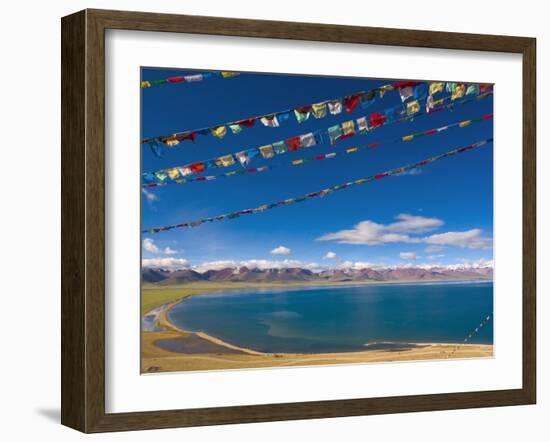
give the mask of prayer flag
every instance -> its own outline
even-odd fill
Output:
[[[181,76],[176,76],[178,77],[173,77],[167,78],[167,82],[175,84],[176,83],[180,83],[185,82],[185,77]]]
[[[263,158],[264,158],[268,159],[273,157],[274,155],[273,145],[265,145],[260,147],[259,146],[259,150]]]
[[[420,111],[420,105],[418,100],[415,100],[408,103],[407,104],[407,115],[413,115]]]
[[[202,162],[199,162],[191,164],[189,166],[190,170],[191,168],[192,173],[199,173],[204,171],[205,169],[205,164]]]
[[[226,132],[226,127],[222,125],[223,126],[219,126],[212,128],[211,133],[212,131],[212,135],[216,136],[216,137],[221,139],[226,135],[227,131]]]
[[[357,95],[350,95],[352,96],[347,96],[344,101],[345,103],[346,112],[350,113],[351,112],[356,108],[359,103],[359,96]]]
[[[239,75],[239,73],[238,72],[234,72],[222,71],[221,74],[223,78],[227,78]]]
[[[298,123],[301,123],[305,121],[309,118],[310,114],[311,107],[301,107],[303,108],[295,109],[294,111],[296,119]]]
[[[265,116],[260,118],[260,120],[264,126],[269,127],[279,127],[279,122],[275,113],[274,115]]]
[[[469,84],[466,91],[466,95],[477,94],[475,95],[479,94],[479,85],[477,84]]]
[[[171,168],[166,171],[169,178],[173,180],[179,178],[180,174],[178,168]]]
[[[450,82],[446,83],[446,91],[449,92],[453,93],[457,85],[458,84],[453,82]]]
[[[279,122],[287,121],[290,117],[291,113],[289,112],[282,112],[278,114],[278,118]]]
[[[161,170],[154,173],[154,174],[157,180],[161,182],[164,182],[168,176],[163,170]]]
[[[175,135],[173,135],[169,137],[164,139],[165,144],[170,147],[173,147],[179,144],[179,141]]]
[[[141,83],[141,87],[144,88],[146,88],[151,87],[151,83],[148,81],[142,81]]]
[[[355,125],[353,120],[348,120],[350,121],[343,122],[342,125],[342,130],[343,134],[342,134],[341,138],[346,138],[354,135],[355,133]]]
[[[328,134],[330,139],[330,143],[334,145],[338,140],[342,134],[342,130],[340,126],[341,125],[335,125],[333,126],[328,128]]]
[[[160,157],[158,158],[162,157],[163,153],[163,147],[160,142],[156,141],[153,141],[149,143],[149,145],[150,147],[155,156]]]
[[[192,174],[193,173],[190,167],[188,166],[182,166],[184,167],[179,167],[179,171],[181,176],[187,176]]]
[[[237,124],[230,124],[228,125],[231,130],[233,134],[239,134],[242,130],[242,128],[240,124],[236,123]]]
[[[194,74],[196,75],[191,75],[185,76],[185,81],[187,82],[191,82],[202,81],[203,77],[203,75],[201,74]]]
[[[374,102],[376,95],[375,91],[371,91],[369,92],[360,94],[359,98],[362,108],[367,108],[368,106]]]
[[[255,118],[249,118],[251,119],[247,119],[238,121],[238,124],[249,128],[254,126],[255,122]]]
[[[431,82],[429,88],[429,95],[433,95],[436,93],[442,92],[443,91],[444,83],[442,82]]]
[[[464,84],[460,84],[456,86],[452,94],[451,99],[452,100],[458,99],[463,97],[465,93],[465,86]]]
[[[320,119],[318,118],[323,118],[326,116],[327,110],[327,104],[325,103],[318,103],[316,104],[312,104],[312,112],[315,118]]]
[[[406,86],[408,87],[403,87],[399,88],[399,92],[400,96],[402,102],[406,101],[408,98],[412,97],[413,93],[413,88],[410,86]]]
[[[328,106],[330,114],[335,115],[340,114],[342,111],[342,104],[341,100],[336,100],[328,102]]]
[[[370,123],[371,128],[375,128],[380,126],[384,124],[386,117],[379,112],[374,112],[376,113],[371,114],[370,121],[371,125]]]
[[[235,155],[238,161],[240,162],[241,166],[245,167],[250,161],[250,159],[247,152],[245,151],[240,151],[242,152],[237,152]]]
[[[307,134],[302,135],[298,138],[300,139],[300,143],[302,147],[310,147],[316,145],[316,141],[315,136],[312,132]]]
[[[226,155],[221,157],[220,157],[215,160],[217,166],[220,167],[227,167],[233,165],[235,162],[233,155]]]
[[[361,134],[363,134],[367,132],[368,131],[368,127],[367,118],[365,117],[361,117],[356,120],[358,131]]]
[[[286,145],[284,141],[279,141],[274,143],[273,142],[273,147],[276,154],[283,154],[287,152],[288,150]]]
[[[299,149],[301,147],[301,143],[300,136],[295,136],[297,137],[293,137],[286,140],[286,146],[287,144],[289,150],[291,151],[295,151]]]
[[[392,90],[395,88],[391,85],[383,85],[385,86],[381,86],[378,90],[380,98],[381,98],[384,96],[385,92],[390,91],[388,90]]]

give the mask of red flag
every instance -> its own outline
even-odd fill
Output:
[[[239,121],[238,120],[238,124],[249,128],[255,125],[255,119],[253,118],[249,119],[247,119]]]
[[[357,95],[353,95],[351,96],[345,97],[345,101],[344,99],[346,111],[349,113],[353,111],[357,106],[359,102],[359,96]]]
[[[192,173],[197,173],[201,172],[205,170],[205,164],[202,162],[198,162],[190,165],[189,167]]]
[[[293,137],[286,140],[286,143],[290,151],[295,151],[301,147],[300,137],[298,136],[294,137]]]
[[[185,77],[181,76],[177,76],[179,77],[173,77],[169,78],[168,77],[166,81],[169,83],[178,83],[185,82]]]
[[[400,81],[392,84],[393,87],[396,88],[413,87],[419,84],[420,84],[420,82],[410,81]]]
[[[374,128],[380,126],[385,123],[386,117],[379,112],[375,112],[377,113],[372,114],[370,118],[371,127]]]

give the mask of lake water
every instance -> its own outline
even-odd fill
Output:
[[[383,284],[375,285],[242,290],[195,296],[175,306],[169,314],[170,320],[181,328],[192,331],[202,331],[233,344],[265,352],[299,352],[303,353],[356,351],[368,349],[369,343],[374,348],[380,348],[381,343],[405,343],[428,342],[460,343],[478,326],[481,321],[493,312],[493,282],[461,282],[455,283]],[[470,342],[493,344],[493,329],[491,320],[488,325],[482,327]]]

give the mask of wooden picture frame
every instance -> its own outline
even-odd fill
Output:
[[[529,404],[536,401],[536,185],[536,40],[532,38],[332,25],[98,10],[86,10],[62,18],[62,409],[61,416],[62,424],[84,432],[98,432],[334,417]],[[105,160],[105,33],[106,29],[114,29],[316,41],[464,50],[491,51],[522,54],[523,61],[523,318],[523,385],[519,389],[291,403],[109,414],[105,410]]]

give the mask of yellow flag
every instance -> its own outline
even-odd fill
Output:
[[[219,126],[218,127],[214,127],[211,131],[213,135],[219,138],[223,138],[226,134],[227,131],[225,126]]]
[[[420,105],[417,99],[413,101],[407,103],[407,115],[412,115],[420,111]]]
[[[430,95],[434,95],[436,93],[441,92],[443,91],[444,83],[442,82],[432,82],[431,84],[430,82],[429,93]]]
[[[141,83],[141,87],[144,88],[146,88],[151,87],[151,83],[148,81],[142,81]]]
[[[221,74],[223,78],[227,78],[239,75],[239,73],[237,72],[222,71]]]
[[[171,147],[175,146],[179,144],[179,140],[174,136],[170,136],[164,140],[165,144]]]
[[[459,123],[459,127],[465,127],[470,125],[471,124],[471,120],[465,120],[467,121],[463,121]]]
[[[463,97],[465,94],[465,86],[464,84],[460,84],[456,86],[452,94],[451,99],[452,100],[454,100]]]
[[[180,174],[178,169],[176,168],[172,168],[167,170],[167,173],[170,178],[170,179],[174,180],[178,178],[179,178]]]
[[[414,137],[414,135],[406,135],[408,136],[403,136],[402,139],[402,141],[408,141],[413,139]]]

